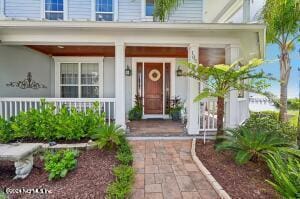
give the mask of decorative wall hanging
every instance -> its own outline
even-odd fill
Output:
[[[154,69],[150,71],[149,74],[149,79],[153,81],[158,81],[160,79],[161,75],[160,71],[156,69]]]
[[[7,83],[6,86],[11,87],[17,87],[22,89],[26,89],[29,88],[33,89],[48,88],[43,84],[35,82],[37,81],[32,80],[32,73],[30,72],[28,72],[27,76],[23,81],[19,81],[11,82]]]

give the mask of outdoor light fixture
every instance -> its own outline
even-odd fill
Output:
[[[131,70],[127,64],[125,71],[125,75],[127,76],[131,76],[132,71]]]
[[[180,66],[178,66],[178,69],[176,71],[177,76],[183,76],[183,72]]]

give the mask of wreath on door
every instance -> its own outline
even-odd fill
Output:
[[[161,74],[159,70],[155,69],[154,69],[150,71],[149,74],[149,79],[155,82],[159,80],[161,76]]]

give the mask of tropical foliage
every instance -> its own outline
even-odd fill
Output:
[[[182,4],[185,1],[183,0],[155,0],[155,4],[154,17],[158,19],[160,21],[166,21],[168,18],[169,14]]]
[[[270,169],[274,179],[274,181],[267,180],[267,182],[271,184],[284,198],[300,198],[300,159],[292,158],[294,157],[289,157],[285,159],[280,155],[280,154],[276,153],[275,154],[271,154],[267,159],[267,163],[269,168]]]
[[[143,111],[142,98],[140,96],[136,95],[135,98],[135,105],[129,112],[129,120],[133,121],[134,120],[138,120],[142,119]]]
[[[27,112],[23,112],[8,121],[0,118],[0,142],[8,142],[18,140],[20,141],[25,140],[54,141],[65,140],[78,140],[91,137],[99,127],[103,126],[105,122],[105,115],[99,113],[98,108],[99,104],[95,103],[93,107],[89,108],[86,112],[78,111],[74,108],[70,109],[64,106],[57,110],[53,104],[42,101],[42,105],[40,110],[32,109]]]
[[[100,127],[99,128],[96,134],[95,134],[91,137],[96,140],[97,145],[99,148],[100,149],[106,148],[108,149],[112,149],[120,145],[122,140],[122,137],[124,133],[124,131],[121,127],[121,126],[114,124],[116,123],[110,123],[112,124],[107,124]]]
[[[72,150],[59,150],[61,151],[53,152],[49,151],[45,153],[44,157],[45,163],[45,169],[49,174],[48,179],[51,180],[65,177],[69,171],[74,170],[77,164],[76,156],[77,158],[78,154],[78,151]]]
[[[271,111],[266,111],[262,112],[254,112],[250,113],[250,118],[247,119],[243,125],[244,127],[253,131],[261,131],[266,132],[271,134],[275,134],[284,139],[288,140],[293,143],[296,143],[297,131],[296,127],[287,122],[280,122],[278,121],[279,115],[279,113]]]
[[[202,82],[205,88],[203,90],[193,101],[198,101],[208,97],[217,97],[217,121],[218,135],[222,135],[223,133],[224,102],[225,96],[232,90],[239,90],[248,91],[256,93],[262,93],[266,94],[265,89],[269,87],[267,80],[274,79],[269,75],[264,73],[263,71],[257,72],[256,68],[264,62],[259,59],[252,59],[247,65],[242,65],[236,62],[230,65],[222,64],[211,66],[204,66],[201,64],[197,65],[192,63],[188,63],[189,73],[188,71],[187,75],[197,80]]]
[[[270,43],[274,43],[278,45],[281,52],[279,56],[280,68],[280,84],[281,88],[280,99],[280,117],[279,117],[281,121],[287,122],[288,118],[287,113],[287,87],[289,79],[291,69],[289,53],[293,48],[295,41],[300,38],[300,0],[266,0],[266,2],[262,12],[261,17],[265,23],[267,28],[267,41]]]
[[[293,144],[279,136],[275,134],[261,131],[261,130],[256,131],[252,131],[243,127],[235,130],[230,130],[226,132],[228,134],[224,138],[225,140],[217,145],[216,148],[218,151],[225,150],[232,150],[235,154],[235,159],[236,163],[240,164],[244,164],[251,160],[254,161],[258,161],[258,159],[266,159],[268,155],[277,152],[283,153],[290,154],[297,157],[300,157],[300,151],[293,148]]]

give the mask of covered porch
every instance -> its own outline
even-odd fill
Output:
[[[1,59],[0,64],[1,76],[0,97],[0,116],[7,119],[31,108],[40,108],[40,99],[52,102],[58,107],[64,106],[73,107],[81,111],[85,111],[95,102],[99,102],[99,112],[105,112],[108,122],[115,122],[125,128],[128,116],[128,111],[135,105],[135,96],[140,95],[143,100],[143,119],[152,118],[169,119],[167,111],[171,99],[179,96],[185,105],[186,113],[186,127],[188,134],[198,134],[202,131],[216,131],[216,99],[209,99],[195,103],[193,100],[203,86],[193,79],[177,75],[177,69],[186,70],[181,62],[192,62],[207,65],[222,63],[230,63],[252,52],[256,52],[259,58],[258,45],[249,46],[245,49],[243,45],[244,39],[253,39],[261,32],[260,27],[244,26],[250,29],[247,37],[240,27],[235,27],[237,31],[232,31],[230,27],[225,26],[220,29],[208,29],[202,26],[180,27],[176,25],[166,24],[166,28],[160,24],[152,23],[144,27],[131,25],[126,28],[121,22],[118,27],[113,24],[90,24],[86,22],[90,27],[80,28],[74,23],[72,27],[64,27],[59,22],[55,22],[56,26],[51,22],[44,22],[40,28],[35,22],[28,23],[28,27],[21,30],[16,21],[15,26],[4,24],[5,28],[0,31],[0,38],[2,42],[0,48]],[[233,92],[227,97],[225,122],[227,127],[235,126],[248,116],[248,97],[238,98],[237,92]],[[17,86],[18,81],[26,82],[28,72],[31,72],[32,80],[41,85],[38,89],[30,88],[23,89]],[[169,34],[170,30],[174,33]]]

